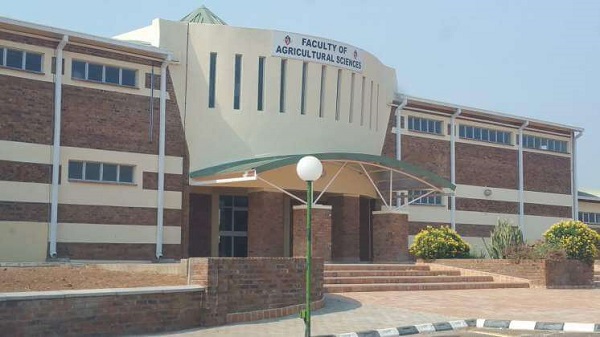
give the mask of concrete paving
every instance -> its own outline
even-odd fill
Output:
[[[489,290],[416,291],[410,292],[385,292],[330,294],[326,295],[326,307],[314,312],[312,335],[336,334],[350,332],[453,320],[476,318],[557,322],[600,323],[600,289],[564,290],[534,289],[495,289]],[[195,336],[199,337],[220,336],[303,336],[304,325],[302,320],[295,315],[282,318],[210,328],[196,329],[161,335],[162,336]],[[459,332],[447,332],[445,336],[460,336]],[[466,337],[478,333],[473,331]]]

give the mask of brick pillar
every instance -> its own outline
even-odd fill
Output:
[[[284,257],[284,194],[277,192],[268,192],[262,191],[258,192],[249,193],[248,198],[248,257]]]
[[[328,198],[332,206],[332,261],[355,262],[360,261],[360,208],[358,196],[337,196]]]
[[[387,211],[375,211],[373,214],[373,262],[377,263],[390,262],[404,262],[410,260],[408,249],[408,214],[399,212]]]
[[[315,205],[312,209],[312,235],[313,257],[320,257],[327,261],[331,261],[331,241],[332,237],[331,206],[319,205]],[[306,205],[293,206],[293,256],[297,257],[306,255]]]

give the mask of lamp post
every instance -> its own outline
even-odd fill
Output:
[[[320,178],[323,171],[323,167],[319,159],[313,156],[306,156],[301,158],[297,164],[296,169],[298,176],[307,183],[307,196],[306,200],[307,204],[306,223],[306,251],[305,288],[306,304],[305,309],[300,313],[305,323],[305,337],[311,337],[311,310],[310,305],[311,283],[312,242],[312,228],[311,228],[313,196],[313,182]]]

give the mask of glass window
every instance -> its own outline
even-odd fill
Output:
[[[73,161],[69,161],[68,171],[68,175],[69,179],[79,179],[77,180],[83,179],[83,163],[81,162]]]
[[[246,210],[235,210],[233,214],[234,219],[233,220],[233,230],[236,231],[247,231],[248,219],[248,211]]]
[[[460,125],[459,128],[459,137],[462,138],[466,138],[466,127],[464,125]]]
[[[136,86],[136,71],[131,69],[121,69],[121,75],[122,79],[121,80],[121,84],[125,86],[129,86],[133,87]]]
[[[234,204],[232,204],[236,207],[248,207],[248,198],[245,196],[237,196],[233,198]]]
[[[283,59],[281,60],[280,71],[280,88],[279,105],[279,109],[280,113],[281,113],[285,112],[286,86],[287,59]]]
[[[236,56],[235,54],[234,76],[234,99],[233,108],[237,110],[240,109],[241,86],[241,79],[242,73],[241,75],[242,67],[242,55],[237,54]]]
[[[320,92],[319,105],[319,117],[324,117],[325,92],[326,76],[326,67],[324,64],[321,68]],[[363,76],[363,96],[364,94],[364,83],[365,78]],[[363,118],[364,118],[361,113],[361,125],[363,125]],[[364,101],[363,103],[364,106]],[[364,100],[364,96],[363,99]]]
[[[5,65],[4,62],[4,53],[5,49],[4,48],[0,48],[0,66],[4,66]]]
[[[7,49],[6,54],[6,66],[12,68],[23,69],[23,51],[10,49]]]
[[[101,65],[96,64],[88,63],[88,72],[87,79],[89,80],[102,82],[103,80],[103,66]]]
[[[100,168],[101,164],[99,163],[94,163],[86,162],[85,167],[85,175],[84,179],[86,180],[95,181],[100,181]]]
[[[257,106],[257,110],[259,111],[263,111],[264,109],[263,104],[264,106],[264,87],[265,57],[259,57],[258,70],[258,89]]]
[[[26,53],[25,68],[27,70],[39,72],[43,71],[42,70],[42,56],[41,54],[33,53]]]
[[[209,108],[214,108],[215,106],[216,76],[217,53],[210,53],[209,76],[209,99],[208,104]]]
[[[339,122],[340,116],[340,110],[341,88],[342,74],[342,70],[338,68],[337,74],[336,95],[336,101],[335,120]]]
[[[234,251],[233,256],[236,257],[246,257],[247,255],[247,237],[245,236],[237,236],[233,237],[233,246],[234,244],[233,251]]]
[[[106,67],[105,68],[105,81],[108,83],[119,84],[119,75],[120,69],[116,67],[112,67],[108,66]]]
[[[102,179],[103,181],[116,182],[117,180],[117,165],[113,164],[103,164],[103,170]]]
[[[232,207],[233,205],[233,197],[231,196],[220,196],[220,207]]]
[[[72,63],[72,77],[76,79],[84,79],[86,78],[85,73],[86,64],[85,62],[77,61],[74,60]]]
[[[351,73],[351,80],[350,97],[349,116],[349,123],[353,123],[354,103],[355,83],[355,73]]]
[[[219,225],[220,231],[231,231],[233,222],[232,220],[233,214],[230,208],[225,207],[220,209],[220,222],[219,220],[220,226]]]
[[[119,182],[129,183],[133,183],[133,166],[121,166],[120,164],[119,169]]]

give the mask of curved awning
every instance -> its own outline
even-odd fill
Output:
[[[416,190],[423,190],[438,194],[452,194],[455,188],[449,181],[433,173],[414,165],[387,157],[358,153],[315,153],[311,154],[284,155],[249,159],[227,163],[190,172],[190,185],[195,186],[205,186],[237,183],[239,185],[245,182],[258,181],[287,193],[286,189],[295,189],[279,181],[277,182],[269,181],[270,172],[293,166],[304,156],[312,155],[321,160],[327,172],[327,176],[320,179],[320,187],[315,189],[321,191],[321,196],[344,170],[356,176],[364,177],[386,205],[392,205],[392,199],[396,197],[394,192]],[[294,171],[289,170],[285,173],[298,181]],[[347,184],[353,185],[352,180],[346,180]],[[347,193],[352,193],[350,185]]]

